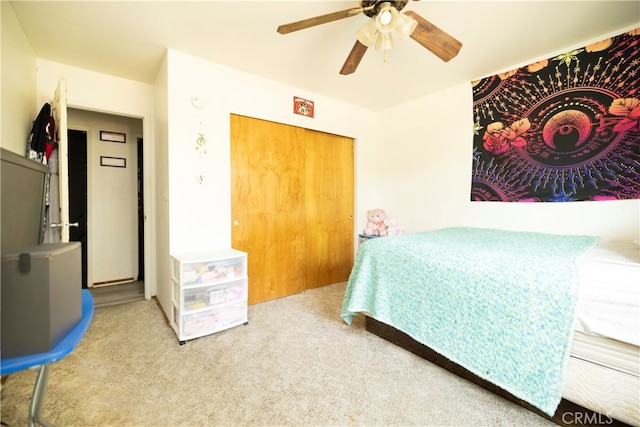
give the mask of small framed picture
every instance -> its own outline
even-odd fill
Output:
[[[314,102],[309,100],[294,96],[293,113],[309,117],[314,118]]]
[[[114,157],[104,156],[100,156],[100,166],[113,167],[126,168],[126,159],[124,158]]]
[[[122,143],[126,143],[126,134],[124,133],[113,132],[107,131],[100,131],[100,140],[103,141]]]

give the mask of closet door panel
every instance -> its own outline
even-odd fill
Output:
[[[353,139],[331,134],[308,130],[305,134],[306,238],[306,290],[348,280],[353,265],[354,237],[353,213],[354,209],[354,149]]]
[[[303,138],[303,129],[267,121],[231,115],[232,213],[232,247],[248,253],[249,305],[304,291],[305,273],[305,222],[304,167],[305,160]]]

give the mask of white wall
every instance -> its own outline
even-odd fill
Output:
[[[1,23],[0,88],[1,95],[0,104],[0,122],[1,134],[0,145],[4,148],[21,155],[25,155],[27,142],[32,125],[42,105],[38,105],[36,101],[36,56],[26,38],[9,2],[3,1],[0,4]]]
[[[357,167],[359,175],[370,176],[375,167],[369,160],[375,157],[375,144],[377,140],[375,113],[314,94],[305,93],[298,89],[225,67],[175,51],[169,51],[169,172],[169,193],[171,200],[171,250],[176,252],[229,246],[231,241],[230,194],[230,138],[229,115],[233,113],[356,138],[358,153]],[[311,118],[293,114],[293,96],[300,96],[315,101],[316,117]],[[199,160],[194,146],[200,132],[205,136],[207,151],[205,158]],[[193,107],[191,100],[196,95],[205,106],[200,109]],[[204,178],[201,184],[197,179],[201,174]],[[364,194],[368,193],[364,183]]]
[[[382,206],[408,233],[456,225],[488,227],[567,234],[588,234],[617,239],[633,240],[640,238],[640,200],[555,203],[507,203],[470,201],[473,139],[472,92],[470,83],[465,83],[411,103],[400,106],[382,113],[394,118],[395,126],[386,130],[381,146],[386,158],[379,170]]]
[[[375,187],[376,147],[379,131],[375,113],[357,107],[232,69],[169,49],[168,54],[168,141],[170,228],[170,252],[175,253],[197,250],[229,247],[231,243],[230,113],[238,114],[356,138],[357,207],[365,206],[375,202]],[[315,119],[293,114],[293,96],[298,96],[315,101]],[[200,132],[206,139],[207,155],[199,160],[194,146]],[[158,296],[166,311],[170,307],[170,296],[158,289]],[[190,101],[195,95],[203,104],[203,108],[195,108]],[[356,213],[356,218],[365,216],[363,212]],[[363,225],[354,225],[354,231]],[[203,175],[202,184],[197,178]]]
[[[69,107],[97,111],[147,119],[153,117],[154,89],[153,85],[120,78],[39,58],[37,62],[37,91],[41,102],[50,101],[60,78],[67,78],[67,103]],[[147,125],[144,130],[146,135],[152,132],[146,129]]]
[[[168,143],[169,127],[168,70],[166,54],[155,81],[155,119],[154,128],[155,132],[154,149],[155,153],[153,167],[155,171],[154,210],[158,231],[155,236],[154,247],[156,254],[156,259],[161,261],[156,263],[157,283],[171,284],[170,265],[168,261],[170,255],[169,240],[169,213],[168,190],[169,186],[168,179],[169,174]],[[170,309],[171,291],[168,286],[156,286],[156,295],[163,304],[166,310]],[[167,318],[172,318],[167,310]]]

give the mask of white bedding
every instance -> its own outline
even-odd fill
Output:
[[[600,239],[597,245],[587,251],[578,259],[577,266],[579,285],[575,323],[575,330],[588,335],[610,338],[638,346],[640,346],[640,245],[632,242],[623,242]]]

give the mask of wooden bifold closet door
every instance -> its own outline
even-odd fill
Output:
[[[353,210],[354,206],[354,139],[272,122],[231,114],[231,123],[232,247],[248,253],[249,305],[301,292],[305,290],[348,280],[353,264],[354,238]]]

